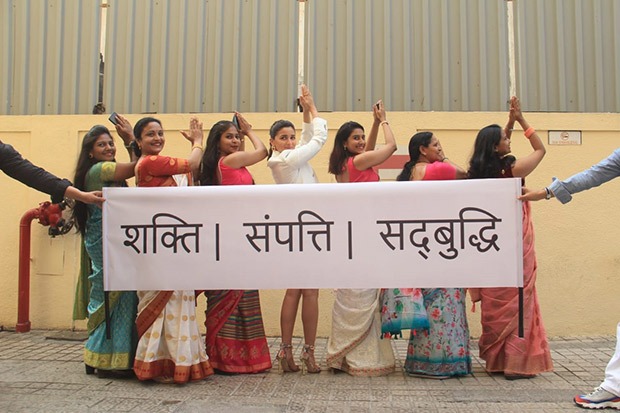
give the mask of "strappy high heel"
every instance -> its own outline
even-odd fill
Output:
[[[294,362],[292,351],[292,345],[288,344],[280,343],[280,349],[277,354],[276,359],[278,366],[278,373],[282,374],[286,372],[297,372],[301,369]]]
[[[320,373],[321,369],[318,365],[315,360],[314,353],[314,349],[315,349],[314,345],[309,345],[305,344],[300,358],[302,365],[302,374],[310,373],[311,374]]]

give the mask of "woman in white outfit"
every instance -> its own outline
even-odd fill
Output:
[[[276,121],[270,129],[270,153],[268,157],[268,165],[277,184],[306,183],[318,183],[314,170],[308,162],[320,151],[327,139],[327,124],[325,120],[319,117],[311,94],[307,86],[303,85],[299,101],[303,109],[303,124],[300,142],[296,141],[294,125],[290,121],[284,120]],[[294,362],[292,350],[292,335],[300,298],[303,297],[302,310],[302,318],[305,343],[303,347],[301,358],[302,368],[309,373],[320,373],[320,368],[314,359],[314,349],[318,320],[318,289],[287,289],[281,309],[281,323],[282,342],[276,358],[279,370],[283,372],[294,372],[299,371],[299,367]]]

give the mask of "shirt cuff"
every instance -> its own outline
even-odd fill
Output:
[[[563,204],[565,204],[571,201],[572,197],[571,193],[567,190],[562,182],[555,177],[553,177],[553,181],[549,187],[548,187],[550,191],[554,194],[555,198]]]

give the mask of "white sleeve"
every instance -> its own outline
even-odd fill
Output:
[[[327,122],[323,118],[315,117],[312,122],[312,124],[305,124],[302,130],[302,142],[304,139],[304,131],[311,137],[307,143],[300,143],[294,150],[283,151],[283,160],[288,166],[296,168],[310,161],[319,151],[325,143],[327,139]],[[308,134],[306,131],[306,125],[309,132]]]

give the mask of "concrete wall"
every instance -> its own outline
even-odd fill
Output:
[[[620,213],[620,180],[579,195],[566,207],[554,200],[536,203],[533,208],[537,239],[538,273],[537,287],[545,324],[549,336],[612,334],[620,312],[620,302],[617,298],[616,288],[620,274],[620,252],[618,248]],[[33,222],[31,256],[31,319],[33,328],[70,328],[74,326],[71,319],[74,291],[79,263],[77,235],[72,234],[52,239],[47,234],[47,228]],[[548,130],[582,130],[581,146],[549,146],[546,158],[527,180],[527,186],[538,188],[548,184],[553,176],[563,178],[590,166],[611,153],[620,143],[620,114],[575,114],[533,113],[526,117],[546,141]],[[28,159],[60,176],[71,178],[82,136],[93,125],[99,123],[111,126],[104,115],[70,115],[66,116],[0,116],[0,140],[13,145]],[[436,133],[450,159],[465,167],[478,129],[491,123],[505,123],[506,113],[485,112],[397,112],[387,114],[403,154],[410,137],[418,130],[431,130]],[[0,326],[14,328],[17,317],[18,230],[20,216],[49,197],[24,186],[1,174],[0,181],[3,197],[0,206],[0,224],[4,232],[0,242]],[[323,113],[328,122],[330,140],[312,163],[321,182],[335,182],[327,173],[327,163],[336,130],[346,120],[356,120],[370,128],[372,120],[370,112]],[[187,128],[190,115],[184,114],[159,115],[166,131],[167,144],[164,153],[173,156],[187,156],[189,147],[178,131]],[[283,291],[260,291],[267,335],[279,335],[279,312]],[[301,113],[251,113],[246,116],[265,143],[268,138],[268,128],[274,120],[286,118],[301,126]],[[331,325],[332,290],[322,290],[320,294],[319,336],[329,336]],[[520,131],[513,134],[512,153],[518,157],[527,155],[531,149]],[[273,181],[264,161],[250,168],[258,184],[269,184]],[[231,114],[199,114],[206,129],[218,120],[231,118]],[[472,336],[479,335],[479,312],[470,316]],[[127,160],[125,150],[118,152],[118,160]],[[204,309],[204,299],[199,298],[199,313]],[[128,115],[131,122],[137,121],[141,115]],[[75,328],[85,328],[84,322],[77,322]],[[298,321],[295,334],[302,335]]]

